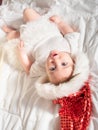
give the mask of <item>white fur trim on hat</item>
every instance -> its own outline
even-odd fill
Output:
[[[60,85],[55,85],[51,83],[45,83],[44,81],[45,77],[44,77],[38,78],[40,79],[36,82],[35,86],[38,94],[42,97],[46,99],[55,99],[60,98],[65,96],[69,96],[69,95],[78,91],[80,90],[78,89],[81,89],[84,84],[88,79],[89,73],[89,62],[87,57],[84,53],[80,52],[82,53],[77,54],[73,57],[75,57],[75,67],[73,75],[73,79],[72,77],[69,81],[59,84]]]

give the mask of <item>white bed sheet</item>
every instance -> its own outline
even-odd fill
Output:
[[[79,30],[81,34],[80,41],[81,50],[85,51],[87,54],[90,60],[90,71],[93,78],[92,82],[90,83],[92,92],[93,109],[91,119],[91,121],[88,129],[91,130],[97,130],[98,128],[98,59],[97,61],[98,53],[98,14],[97,16],[98,8],[98,1],[92,0],[57,0],[43,0],[43,2],[39,0],[16,0],[18,1],[12,0],[3,0],[3,4],[0,8],[0,26],[1,26],[6,23],[6,24],[11,25],[16,28],[18,28],[22,23],[22,12],[24,8],[28,7],[32,7],[39,11],[43,14],[48,11],[48,15],[57,14],[63,15],[64,17],[74,28]],[[36,78],[32,78],[32,79],[23,72],[17,70],[5,62],[1,63],[2,59],[1,58],[0,65],[0,130],[59,130],[59,127],[57,109],[52,103],[51,101],[48,101],[39,97],[36,92],[34,85]],[[3,45],[3,38],[5,34],[1,29],[0,31],[0,46]],[[2,51],[0,51],[0,58],[2,54]]]

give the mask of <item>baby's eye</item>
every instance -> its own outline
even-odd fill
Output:
[[[51,71],[53,71],[57,68],[54,66],[48,69]]]
[[[63,66],[65,66],[69,63],[65,62],[62,62],[61,65]]]

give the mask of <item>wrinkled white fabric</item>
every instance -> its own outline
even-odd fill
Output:
[[[40,0],[33,0],[35,1],[29,0],[3,0],[3,4],[0,8],[0,27],[4,24],[12,25],[14,27],[18,29],[22,22],[23,24],[22,17],[22,12],[25,7],[33,7],[42,14],[43,13],[49,11],[48,16],[50,16],[53,14],[61,14],[65,19],[67,21],[77,30],[77,28],[80,33],[79,44],[80,50],[81,50],[85,51],[89,58],[90,62],[90,72],[93,78],[90,84],[92,92],[93,109],[91,117],[91,122],[90,122],[88,130],[97,130],[98,128],[98,73],[98,38],[98,33],[97,35],[98,27],[98,5],[97,7],[98,0],[96,0],[92,2],[92,0],[80,0],[82,1],[76,0],[43,0],[43,4],[39,5],[42,3],[35,4]],[[23,72],[18,71],[11,66],[5,62],[1,63],[2,58],[1,57],[1,50],[0,52],[0,106],[0,130],[59,130],[58,110],[58,106],[54,106],[54,104],[50,101],[52,100],[46,100],[42,98],[39,97],[35,89],[35,82],[38,78],[32,78],[28,76]],[[2,41],[6,40],[2,38],[7,34],[1,32],[0,30],[0,48],[2,43],[2,47],[3,45]],[[9,45],[9,50],[11,47],[11,45]]]

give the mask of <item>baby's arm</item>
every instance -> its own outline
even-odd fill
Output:
[[[55,23],[58,27],[61,33],[64,35],[68,33],[74,32],[74,31],[70,25],[69,25],[58,16],[56,15],[53,16],[49,18],[50,20],[51,21]]]
[[[18,55],[20,61],[26,73],[29,74],[29,71],[33,62],[32,62],[26,53],[24,49],[24,45],[23,41],[20,41],[20,42],[17,47]]]

